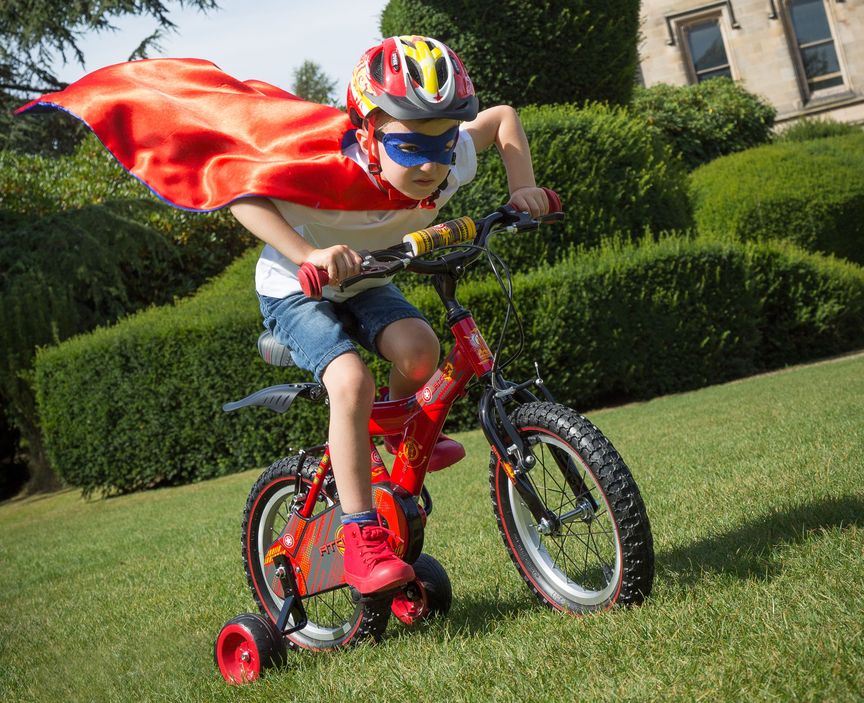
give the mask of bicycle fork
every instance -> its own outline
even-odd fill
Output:
[[[532,385],[540,388],[547,401],[554,403],[554,399],[537,373],[537,377],[521,384],[513,384],[506,381],[499,375],[495,378],[495,382],[485,390],[479,404],[479,418],[482,429],[496,458],[538,525],[545,525],[547,531],[554,532],[560,527],[562,517],[549,510],[540,498],[527,475],[538,462],[530,447],[525,444],[510,420],[504,404],[505,400],[514,400],[522,403],[539,401],[529,389]],[[598,507],[596,500],[587,489],[577,468],[569,457],[553,451],[551,455],[575,496],[586,498],[593,513]]]

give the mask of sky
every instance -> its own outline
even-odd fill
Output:
[[[346,92],[352,69],[363,52],[381,40],[378,20],[388,0],[254,0],[218,0],[221,9],[207,14],[180,8],[176,3],[168,2],[169,17],[177,26],[177,31],[166,35],[161,42],[162,52],[151,52],[150,57],[188,57],[208,59],[239,80],[256,78],[289,90],[293,82],[293,73],[306,59],[316,62],[329,77],[337,82],[336,97],[341,103]],[[79,44],[85,54],[86,64],[83,68],[75,61],[56,67],[58,78],[70,82],[97,68],[126,60],[137,44],[157,27],[154,19],[131,16],[112,20],[118,31],[85,34]]]

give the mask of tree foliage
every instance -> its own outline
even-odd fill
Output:
[[[79,127],[74,127],[60,114],[28,124],[22,124],[11,115],[11,110],[37,95],[62,89],[66,84],[55,76],[55,67],[58,60],[64,64],[74,60],[83,67],[85,57],[81,42],[86,32],[117,31],[112,21],[121,16],[132,15],[151,17],[156,21],[156,27],[148,36],[130,40],[129,59],[144,58],[151,51],[159,49],[159,40],[176,27],[169,17],[168,5],[197,8],[206,11],[219,8],[215,0],[176,0],[172,3],[158,0],[40,0],[4,0],[0,5],[0,148],[37,153],[70,153],[85,132]]]
[[[337,105],[334,92],[337,82],[325,73],[318,64],[310,60],[305,60],[300,67],[294,70],[293,77],[292,92],[299,97],[309,101],[329,105]]]
[[[648,88],[636,87],[630,110],[642,118],[680,153],[686,166],[691,170],[720,156],[745,150],[771,141],[776,109],[763,98],[746,90],[742,84],[722,76],[695,85],[677,86],[658,84]]]
[[[639,22],[639,0],[390,0],[382,14],[380,26],[382,35],[422,34],[440,39],[457,52],[470,72],[483,108],[502,103],[517,106],[597,101],[624,104],[628,102],[633,88],[638,60],[637,45]]]

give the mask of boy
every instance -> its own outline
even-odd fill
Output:
[[[345,581],[366,595],[412,581],[413,569],[392,552],[372,506],[368,426],[374,392],[373,378],[335,315],[336,306],[347,307],[358,321],[360,341],[393,363],[389,391],[393,400],[415,393],[437,368],[439,342],[424,318],[388,280],[366,280],[341,294],[337,283],[360,271],[358,249],[379,249],[400,242],[403,234],[428,226],[455,190],[475,176],[477,152],[495,143],[505,164],[512,206],[536,216],[548,212],[547,195],[536,186],[527,141],[515,110],[500,105],[480,112],[471,80],[458,57],[442,43],[428,37],[390,37],[365,53],[354,70],[347,103],[350,120],[339,110],[306,102],[260,81],[237,81],[208,62],[195,59],[165,59],[129,62],[94,71],[62,91],[40,97],[17,112],[59,108],[83,120],[131,173],[172,206],[205,212],[227,206],[243,225],[266,243],[256,270],[256,284],[265,324],[279,341],[290,348],[296,364],[313,372],[326,388],[330,399],[329,446],[343,512]],[[305,261],[327,271],[333,285],[324,288],[324,300],[314,301],[302,295],[296,273]],[[430,458],[429,469],[444,468],[465,456],[461,445],[442,435]]]
[[[356,250],[381,248],[398,243],[403,234],[429,225],[441,206],[476,171],[476,152],[496,144],[506,167],[512,205],[537,216],[548,210],[547,195],[535,185],[528,144],[514,109],[501,106],[479,112],[471,81],[459,58],[443,44],[429,37],[390,37],[364,54],[354,71],[346,105],[356,129],[356,141],[342,151],[366,170],[382,189],[394,191],[420,203],[412,209],[350,213],[317,210],[275,199],[247,198],[231,204],[231,211],[240,222],[267,244],[257,266],[256,283],[265,323],[279,342],[291,348],[295,363],[313,372],[326,387],[330,402],[330,454],[343,512],[346,581],[364,594],[386,589],[411,581],[414,570],[391,552],[372,505],[368,443],[368,424],[375,391],[374,380],[333,313],[337,306],[347,306],[358,320],[362,341],[393,364],[388,385],[391,400],[415,394],[436,369],[440,351],[437,337],[420,313],[389,282],[370,278],[340,294],[337,283],[359,272],[361,257]],[[325,287],[323,301],[310,300],[301,293],[296,271],[305,261],[327,271],[332,285]],[[430,458],[430,471],[464,457],[461,446],[443,435]]]

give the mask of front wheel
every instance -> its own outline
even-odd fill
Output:
[[[526,474],[540,500],[554,516],[554,520],[537,521],[508,477],[504,467],[493,454],[490,466],[491,498],[499,529],[511,558],[528,586],[541,602],[558,610],[581,613],[605,609],[615,604],[629,605],[641,603],[651,592],[654,569],[653,542],[648,519],[641,496],[629,469],[611,444],[594,425],[571,409],[554,403],[539,402],[521,405],[510,418],[526,447],[533,453],[536,463]]]

